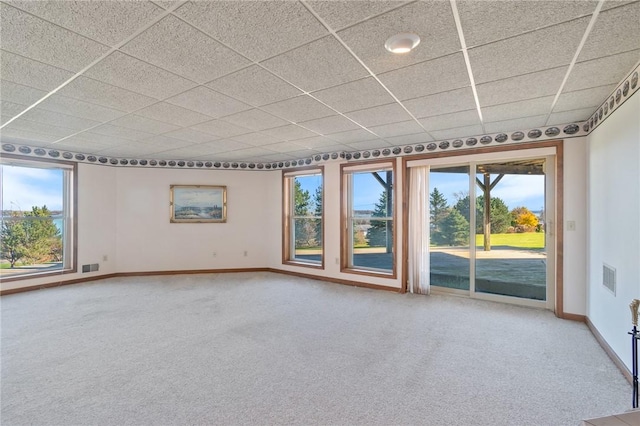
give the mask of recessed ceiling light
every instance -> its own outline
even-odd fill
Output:
[[[410,51],[417,46],[420,42],[420,38],[418,35],[410,33],[401,33],[393,36],[387,39],[385,43],[385,48],[390,52],[398,54],[406,53]]]

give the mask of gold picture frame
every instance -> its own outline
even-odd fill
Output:
[[[225,223],[227,220],[227,186],[203,185],[170,185],[170,223]]]

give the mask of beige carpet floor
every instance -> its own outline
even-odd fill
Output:
[[[111,279],[1,297],[1,425],[140,425],[235,424],[490,425],[578,425],[580,420],[617,413],[630,408],[630,386],[602,350],[584,324],[556,319],[551,312],[450,296],[421,296],[349,287],[270,273],[234,273]]]

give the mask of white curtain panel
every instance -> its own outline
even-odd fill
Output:
[[[429,261],[429,233],[430,223],[429,200],[429,176],[430,170],[429,166],[410,167],[409,198],[409,245],[408,250],[409,262],[408,291],[412,293],[429,294],[430,290]]]

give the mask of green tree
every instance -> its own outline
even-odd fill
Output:
[[[388,242],[388,238],[392,238],[393,232],[393,225],[392,221],[382,220],[370,220],[370,227],[367,233],[369,245],[373,247],[382,247],[386,246],[389,247]],[[372,214],[372,217],[389,217],[392,215],[392,211],[387,211],[387,191],[383,189],[379,201],[375,204],[375,208]]]
[[[469,223],[457,209],[451,209],[447,217],[443,219],[441,224],[442,230],[441,238],[443,243],[451,246],[468,245],[469,237]]]
[[[503,200],[497,197],[492,197],[490,201],[490,213],[491,233],[505,233],[511,222],[511,216],[508,208]],[[476,234],[483,234],[484,197],[483,195],[476,197]],[[454,209],[458,210],[468,222],[470,217],[469,208],[470,204],[468,195],[463,198],[460,198],[455,205]]]
[[[9,260],[12,269],[20,259],[28,263],[41,263],[56,260],[61,260],[62,254],[62,242],[61,233],[55,225],[50,212],[46,206],[40,207],[33,206],[31,212],[26,212],[22,218],[20,213],[14,212],[11,218],[2,220],[1,236],[2,246],[2,257]]]
[[[308,190],[303,190],[300,181],[296,179],[294,186],[294,216],[299,217],[294,219],[295,225],[295,243],[296,247],[308,247],[310,244],[313,237],[314,230],[310,219],[306,218],[299,218],[310,214],[311,198]]]
[[[436,188],[430,193],[430,239],[435,244],[444,244],[443,236],[442,223],[449,215],[450,209],[446,199],[442,193]]]
[[[9,260],[11,268],[14,268],[16,263],[27,254],[27,242],[24,224],[18,212],[12,212],[11,218],[2,218],[1,234],[2,258]]]
[[[320,184],[316,189],[313,197],[314,209],[314,216],[322,218],[323,214],[323,188]],[[322,219],[314,219],[314,237],[316,245],[320,245],[322,241],[322,230],[323,228],[322,223]]]
[[[55,225],[51,213],[46,206],[40,207],[32,206],[32,211],[25,213],[25,219],[24,224],[27,241],[28,253],[24,256],[32,263],[40,263],[52,261],[56,258],[56,250],[61,244],[61,233]]]

